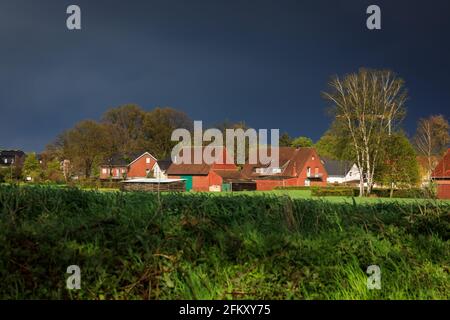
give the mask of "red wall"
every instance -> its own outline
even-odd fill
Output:
[[[446,181],[440,181],[438,182],[437,191],[437,195],[439,199],[450,199],[450,180]]]
[[[193,179],[192,178],[193,190],[196,191],[209,191],[209,187],[213,185],[222,185],[223,179],[213,171],[209,171],[211,172],[207,175],[192,175]],[[171,175],[170,174],[169,178],[174,179],[180,179],[183,177]]]
[[[146,169],[147,171],[147,169],[151,171],[156,162],[154,158],[147,154],[145,154],[139,158],[129,166],[128,175],[127,173],[127,178],[143,178],[147,177]],[[145,163],[147,158],[150,158],[150,162],[149,164]]]
[[[298,181],[297,186],[304,186],[307,178],[307,167],[311,167],[311,175],[314,176],[316,171],[314,170],[318,167],[318,173],[322,175],[320,180],[311,180],[310,186],[327,186],[327,179],[328,175],[318,155],[314,148],[307,161],[304,166],[299,173]],[[311,158],[314,157],[314,160]]]
[[[272,190],[276,187],[299,186],[305,186],[305,181],[307,178],[307,167],[311,167],[311,176],[315,174],[315,169],[318,168],[318,172],[322,175],[320,180],[318,179],[314,179],[310,180],[310,186],[326,186],[327,182],[326,182],[328,175],[315,150],[313,150],[310,155],[303,168],[297,168],[297,173],[292,172],[291,175],[298,174],[298,177],[294,178],[287,179],[281,180],[256,180],[257,186],[257,190],[264,190],[262,191]],[[311,158],[314,157],[314,160]]]
[[[125,173],[127,173],[127,167],[115,167],[111,168],[111,176],[109,172],[110,168],[108,167],[100,167],[100,179],[110,179],[112,174],[112,178],[120,178],[121,179],[122,179],[124,174],[123,175],[122,170],[125,170]],[[117,170],[120,170],[119,175],[119,177],[116,175]],[[105,169],[107,170],[107,174],[103,173],[103,169]]]

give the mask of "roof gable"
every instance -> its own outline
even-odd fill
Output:
[[[438,178],[436,179],[443,178],[449,178],[450,180],[450,149],[448,149],[447,152],[435,168],[432,173],[432,178]]]
[[[130,166],[141,158],[146,155],[151,157],[152,158],[157,162],[157,159],[152,155],[148,152],[145,152],[143,153],[132,161],[132,162],[129,163],[129,167]]]
[[[267,176],[274,177],[294,177],[298,175],[305,167],[308,160],[313,156],[318,157],[317,153],[316,153],[314,148],[306,148],[283,147],[279,147],[279,168],[282,170],[279,173],[267,174]],[[250,164],[244,165],[243,174],[248,177],[264,176],[264,174],[259,174],[255,172],[255,168],[266,168],[271,166],[259,163],[257,164]]]
[[[181,163],[172,163],[167,170],[167,174],[172,175],[208,175],[210,171],[217,165],[221,165],[220,162],[225,165],[226,161],[226,148],[219,146],[209,146],[213,148],[212,156],[220,159],[219,163],[209,164],[205,163],[203,157],[203,153],[207,146],[199,147],[185,147],[180,150],[180,156],[183,156],[185,152],[191,152],[191,164]],[[198,164],[193,163],[194,161],[194,152],[197,148],[201,148],[202,154],[202,163]],[[219,150],[220,154],[216,156],[214,150]]]
[[[349,172],[352,168],[354,164],[350,161],[342,160],[336,160],[324,158],[322,158],[323,163],[326,170],[329,176],[340,176],[345,177]]]

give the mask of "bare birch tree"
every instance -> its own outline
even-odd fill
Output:
[[[378,158],[381,152],[384,139],[392,133],[405,114],[405,103],[407,96],[403,80],[399,78],[391,71],[385,71],[362,69],[358,72],[346,75],[342,79],[335,75],[329,84],[329,92],[323,92],[324,97],[333,103],[332,108],[337,122],[341,123],[341,127],[345,129],[341,134],[350,138],[355,156],[355,160],[360,172],[360,196],[371,194],[374,181],[374,175]]]

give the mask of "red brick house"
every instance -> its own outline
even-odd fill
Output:
[[[328,174],[315,149],[313,148],[305,148],[279,147],[279,167],[275,168],[268,165],[256,164],[248,164],[243,166],[242,173],[243,177],[256,181],[257,190],[271,190],[278,186],[282,187],[291,186],[326,186]]]
[[[145,153],[133,154],[126,156],[117,154],[108,159],[104,164],[100,166],[100,179],[105,180],[110,179],[119,180],[151,177],[155,171],[158,171],[157,167],[157,159],[148,152],[143,152]]]
[[[450,199],[450,147],[447,152],[438,164],[433,171],[431,176],[433,180],[437,185],[437,195],[439,199]]]
[[[226,148],[221,148],[221,153],[217,158],[222,160],[217,163],[209,164],[205,164],[203,160],[201,164],[180,164],[172,163],[167,170],[167,174],[170,179],[185,179],[186,183],[186,191],[194,190],[195,191],[221,191],[226,190],[228,183],[234,179],[240,179],[240,173],[237,166],[234,164],[226,164]],[[194,147],[183,149],[180,153],[182,156],[184,152],[191,152],[191,159],[194,159]],[[205,150],[202,147],[202,152]]]

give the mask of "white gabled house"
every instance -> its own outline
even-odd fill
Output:
[[[360,181],[360,173],[358,168],[356,164],[349,161],[339,160],[334,160],[325,158],[321,158],[322,161],[328,174],[327,183],[332,184],[354,184],[352,183],[358,184]]]

